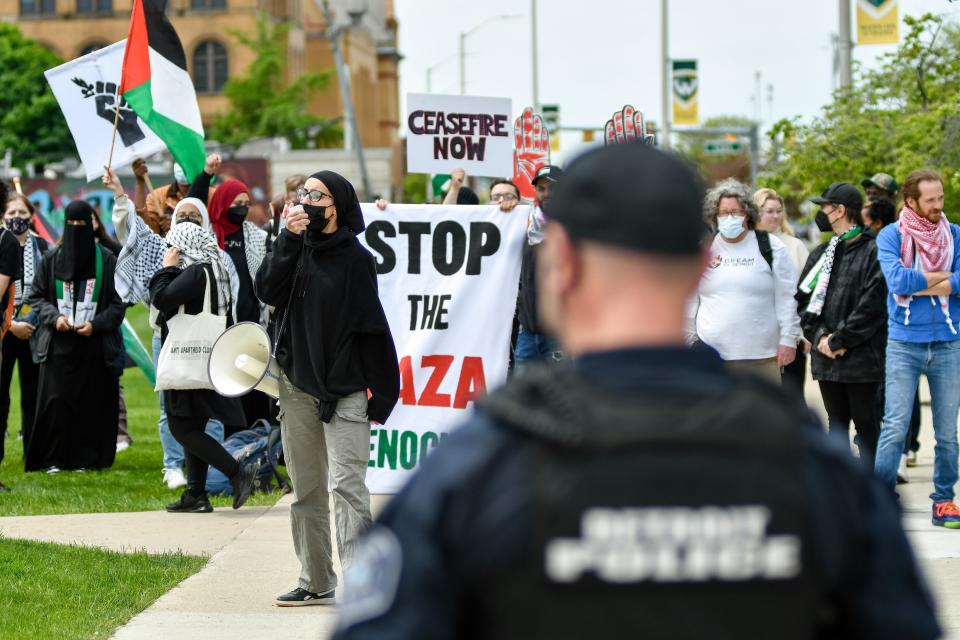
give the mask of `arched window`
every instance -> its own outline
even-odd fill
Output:
[[[82,57],[107,46],[110,43],[102,42],[93,42],[84,46],[79,52],[77,57]]]
[[[196,48],[193,55],[193,76],[194,86],[197,92],[206,94],[219,93],[226,82],[228,73],[228,63],[226,47],[215,41],[209,40],[200,43]]]
[[[55,0],[20,0],[20,16],[25,17],[51,15],[55,15]]]

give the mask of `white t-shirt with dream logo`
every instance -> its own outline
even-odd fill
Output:
[[[773,257],[772,269],[761,254],[755,232],[751,230],[740,242],[730,243],[718,236],[712,241],[710,261],[700,283],[698,294],[690,304],[688,315],[688,338],[697,337],[718,351],[724,360],[749,360],[776,357],[779,344],[795,348],[801,334],[796,302],[794,296],[797,286],[797,272],[782,242],[774,236],[769,236]]]

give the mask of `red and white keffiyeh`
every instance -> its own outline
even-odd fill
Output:
[[[951,271],[954,259],[954,246],[952,230],[944,214],[936,224],[922,217],[909,207],[904,204],[898,223],[901,236],[901,263],[908,268],[913,268],[915,264],[920,272]],[[953,333],[957,333],[949,314],[948,296],[936,296],[947,323]],[[913,295],[894,295],[897,305],[906,308],[905,324],[909,324],[910,303],[913,299]]]

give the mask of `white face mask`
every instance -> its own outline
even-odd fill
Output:
[[[723,216],[718,219],[718,231],[725,239],[734,239],[741,235],[744,231],[744,224],[745,216]]]

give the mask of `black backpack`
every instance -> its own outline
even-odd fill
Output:
[[[758,246],[761,254],[769,266],[773,269],[773,253],[770,241],[769,232],[760,230],[755,231]]]

